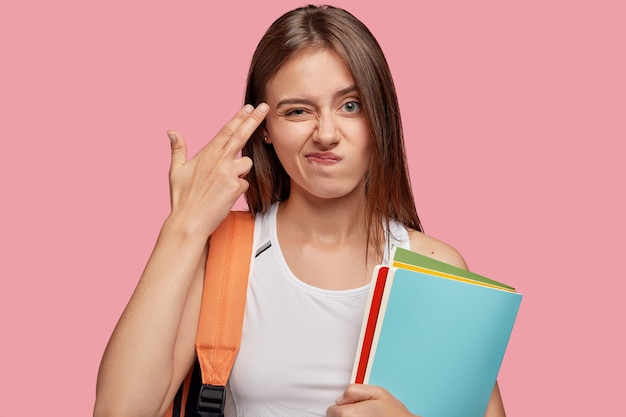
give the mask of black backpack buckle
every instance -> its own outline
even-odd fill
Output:
[[[202,417],[224,417],[225,397],[225,386],[202,385],[200,389],[198,400],[198,414]]]

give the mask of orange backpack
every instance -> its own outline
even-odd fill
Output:
[[[232,211],[210,237],[210,249],[208,254],[196,344],[197,359],[179,389],[165,417],[222,417],[224,412],[225,398],[225,387],[240,346],[248,278],[252,252],[254,219],[250,212],[238,211]]]

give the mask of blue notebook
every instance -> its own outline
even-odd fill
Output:
[[[403,402],[412,413],[428,417],[483,417],[499,370],[520,304],[522,296],[515,292],[443,277],[438,275],[401,268],[380,266],[374,275],[368,308],[379,305],[377,316],[372,324],[372,314],[365,316],[360,346],[355,365],[355,376],[360,362],[365,357],[364,379],[360,382],[382,386]],[[368,326],[372,338],[369,345],[364,342]],[[373,300],[377,286],[379,301]],[[370,351],[365,354],[362,350],[363,346]],[[375,284],[383,279],[383,286]]]

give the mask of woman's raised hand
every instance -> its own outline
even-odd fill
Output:
[[[177,217],[177,224],[188,233],[206,233],[208,237],[230,211],[238,198],[247,190],[249,184],[243,177],[251,170],[252,162],[250,158],[241,156],[241,151],[244,145],[264,119],[269,108],[266,103],[262,103],[256,109],[249,105],[244,106],[191,160],[187,160],[187,151],[185,142],[181,135],[174,131],[167,131],[171,141],[172,156],[169,174],[171,204],[172,210],[170,218]]]
[[[172,210],[164,224],[154,249],[138,284],[112,335],[103,357],[98,376],[97,397],[94,416],[129,415],[163,415],[173,398],[195,357],[194,345],[199,316],[207,239],[248,186],[243,177],[251,170],[252,162],[249,158],[239,156],[243,146],[266,116],[269,107],[262,103],[255,109],[247,104],[188,162],[185,141],[177,132],[169,131],[172,154],[169,177]],[[147,390],[145,381],[151,381]]]

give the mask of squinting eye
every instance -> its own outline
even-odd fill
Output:
[[[355,101],[351,101],[346,103],[342,106],[343,110],[349,113],[354,113],[358,112],[361,108],[361,104],[359,102]]]
[[[290,117],[298,116],[302,116],[306,114],[306,112],[305,110],[301,108],[297,108],[289,111],[285,113],[285,116],[292,116]]]

